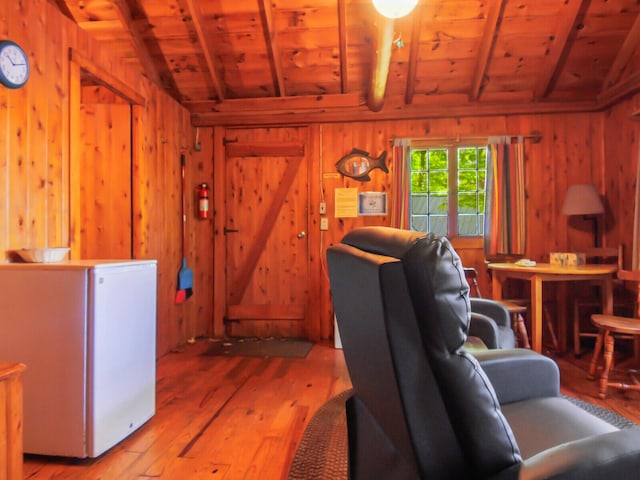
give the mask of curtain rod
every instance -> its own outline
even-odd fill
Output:
[[[425,141],[434,142],[451,142],[453,138],[457,142],[464,140],[486,140],[491,137],[509,137],[513,139],[520,137],[527,140],[531,140],[532,143],[536,144],[540,142],[543,136],[539,132],[535,131],[530,134],[515,135],[513,134],[504,134],[498,135],[494,134],[481,136],[468,136],[464,135],[462,136],[458,135],[455,137],[426,137],[418,138],[410,137],[409,140],[417,142]],[[392,139],[390,141],[392,142],[396,139]]]

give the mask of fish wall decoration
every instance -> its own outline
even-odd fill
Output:
[[[385,163],[387,152],[383,151],[378,158],[372,158],[368,152],[354,148],[350,152],[341,158],[336,164],[337,170],[344,175],[362,182],[371,180],[368,174],[375,168],[379,168],[386,173],[389,172]]]

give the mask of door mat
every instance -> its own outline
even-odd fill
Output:
[[[305,358],[313,345],[313,343],[302,339],[282,338],[263,338],[252,337],[248,338],[230,338],[222,340],[214,341],[204,355],[231,356],[268,357],[299,358]]]

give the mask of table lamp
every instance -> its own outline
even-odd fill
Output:
[[[561,213],[564,215],[580,215],[586,220],[591,220],[593,223],[594,244],[595,248],[599,246],[598,224],[598,219],[597,215],[604,213],[604,207],[599,194],[594,185],[590,184],[579,184],[570,186],[567,191]]]

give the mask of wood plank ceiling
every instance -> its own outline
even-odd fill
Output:
[[[359,119],[598,110],[640,90],[640,0],[422,0],[411,15],[393,22],[378,16],[369,0],[50,0],[66,15],[109,47],[112,52],[142,66],[148,77],[191,111],[194,125],[281,123]],[[382,91],[376,91],[377,75],[388,67],[388,76],[382,79]],[[391,42],[390,61],[381,54]]]

